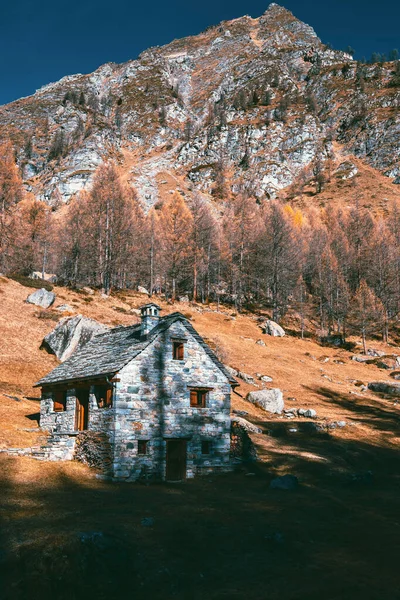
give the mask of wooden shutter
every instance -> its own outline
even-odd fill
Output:
[[[193,389],[191,390],[190,391],[190,405],[196,407],[198,404],[197,390]]]
[[[113,388],[107,388],[106,393],[106,406],[112,406],[113,396]]]
[[[61,412],[65,411],[66,407],[66,392],[64,391],[57,391],[53,393],[53,410],[56,412]]]
[[[183,343],[179,343],[177,349],[177,356],[178,360],[183,360],[184,358],[184,345]]]

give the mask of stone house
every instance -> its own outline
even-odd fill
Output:
[[[128,480],[152,477],[159,479],[181,480],[198,474],[230,470],[230,396],[237,383],[183,314],[177,312],[160,318],[160,308],[151,302],[141,308],[141,321],[138,325],[117,327],[95,337],[36,384],[42,388],[41,412],[40,421],[41,427],[49,432],[53,441],[50,459],[57,460],[72,459],[74,448],[81,432],[103,434],[111,454],[109,470],[114,478]]]

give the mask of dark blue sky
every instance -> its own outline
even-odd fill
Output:
[[[102,0],[0,0],[0,105],[30,94],[42,85],[57,80],[67,74],[91,72],[105,62],[123,62],[137,57],[140,52],[150,46],[165,44],[173,39],[200,32],[209,25],[248,14],[254,17],[261,16],[270,2],[258,0],[172,0],[168,1]],[[312,25],[322,40],[340,49],[350,45],[356,49],[356,57],[369,56],[373,51],[386,53],[395,48],[400,48],[400,0],[383,0],[379,2],[367,0],[286,0],[282,4],[302,20]]]

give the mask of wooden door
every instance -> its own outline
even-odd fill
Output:
[[[88,419],[89,397],[89,390],[78,390],[77,393],[76,405],[75,422],[75,430],[82,431],[88,429]]]
[[[170,481],[180,481],[186,479],[186,440],[174,439],[176,440],[167,440],[166,470],[166,479]]]

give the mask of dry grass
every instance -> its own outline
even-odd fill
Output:
[[[95,473],[79,464],[43,463],[30,459],[0,456],[2,562],[6,599],[122,598],[126,595],[137,598],[227,599],[252,597],[258,599],[395,599],[399,583],[396,559],[399,548],[398,498],[399,488],[399,408],[393,401],[361,392],[354,382],[388,378],[377,366],[354,363],[347,351],[320,347],[316,342],[292,337],[272,338],[262,335],[255,318],[250,315],[233,315],[229,309],[220,313],[187,304],[170,306],[158,299],[166,314],[178,310],[191,316],[194,327],[226,353],[228,364],[253,376],[259,373],[273,376],[273,386],[282,388],[288,406],[315,408],[321,421],[346,420],[347,427],[316,435],[306,425],[305,420],[289,421],[282,417],[270,417],[235,394],[232,407],[248,411],[250,420],[258,424],[265,433],[253,436],[261,459],[257,465],[249,465],[235,474],[188,482],[182,486],[110,484],[95,479]],[[37,318],[38,309],[23,302],[30,291],[17,283],[2,279],[0,318],[0,445],[21,447],[40,443],[40,432],[35,431],[39,401],[26,399],[38,393],[31,385],[58,362],[39,348],[42,338],[55,324],[50,320]],[[89,305],[80,294],[56,286],[57,300],[53,309],[66,302],[82,313],[110,325],[136,323],[137,316],[128,312],[148,299],[143,295],[127,292],[103,300],[97,291]],[[286,493],[268,490],[268,483],[275,473],[295,473],[302,483],[298,491]],[[140,524],[146,516],[155,519],[150,527]],[[243,395],[254,387],[242,384],[238,391]],[[267,346],[255,344],[261,337]]]

